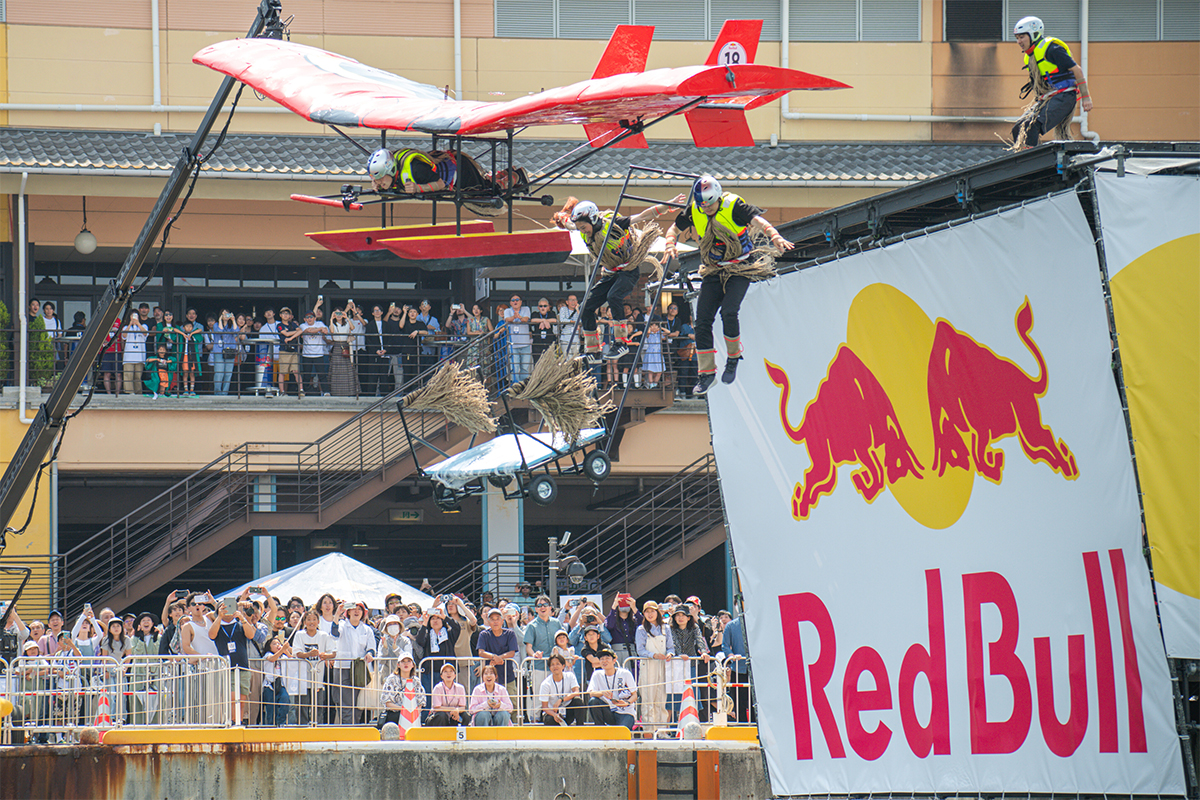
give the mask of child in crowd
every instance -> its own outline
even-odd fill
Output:
[[[573,669],[575,662],[577,659],[575,648],[569,645],[569,633],[565,630],[560,630],[555,637],[555,643],[550,655],[557,655],[563,658],[565,666],[568,670]]]
[[[643,346],[642,361],[643,386],[648,389],[656,389],[661,380],[664,368],[662,344],[663,340],[661,329],[657,321],[652,321],[646,333]]]
[[[175,356],[169,353],[169,349],[167,343],[159,343],[155,356],[146,359],[146,365],[144,382],[146,386],[153,394],[153,399],[158,399],[160,394],[170,398],[170,388],[176,362]]]
[[[190,322],[185,322],[182,329],[183,335],[178,359],[179,381],[179,390],[180,396],[196,397],[195,383],[200,370],[200,360],[198,356],[203,338],[203,332]]]

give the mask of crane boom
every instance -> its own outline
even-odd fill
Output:
[[[5,545],[4,536],[19,503],[36,477],[40,466],[62,428],[72,400],[102,349],[108,332],[131,293],[132,285],[159,235],[168,221],[171,210],[183,192],[201,149],[236,81],[227,76],[222,82],[190,143],[180,155],[157,201],[125,260],[117,277],[111,281],[98,302],[97,309],[49,396],[41,406],[0,481],[0,552]],[[282,38],[281,0],[260,0],[255,19],[246,38]]]

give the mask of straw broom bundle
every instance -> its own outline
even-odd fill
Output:
[[[560,433],[572,445],[577,441],[582,430],[596,425],[600,418],[614,409],[609,399],[602,403],[595,398],[595,378],[584,367],[581,359],[566,359],[557,343],[541,355],[527,380],[513,384],[510,390],[510,398],[527,401],[541,413],[552,433]]]
[[[745,277],[752,281],[766,280],[775,276],[774,261],[777,251],[769,247],[757,247],[752,252],[752,257],[745,260],[728,263],[717,263],[711,254],[715,244],[719,242],[724,244],[726,253],[737,253],[741,251],[742,245],[736,234],[721,225],[710,222],[700,242],[699,249],[701,260],[700,277],[704,278],[714,274],[721,274],[723,282],[733,275]]]
[[[1032,62],[1030,71],[1034,92],[1034,99],[1023,109],[1020,120],[1030,120],[1030,124],[1036,124],[1036,120],[1041,111],[1048,102],[1054,89]],[[1016,152],[1026,148],[1027,124],[1022,124],[1018,129],[1018,134],[1007,150]],[[1055,128],[1055,140],[1068,140],[1072,138],[1070,128],[1073,114]],[[1067,91],[1075,91],[1073,88]]]
[[[497,420],[489,416],[490,406],[486,389],[471,370],[460,369],[459,364],[449,360],[424,386],[404,396],[400,401],[403,408],[416,411],[421,410],[441,412],[451,422],[461,426],[474,433],[495,433]]]

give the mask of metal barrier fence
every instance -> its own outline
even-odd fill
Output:
[[[133,656],[125,658],[59,655],[21,656],[4,667],[4,691],[14,708],[13,725],[36,742],[67,741],[82,727],[114,727],[122,725],[212,727],[228,726],[230,719],[230,690],[231,673],[228,660],[218,656]]]
[[[34,743],[73,742],[83,727],[225,727],[242,721],[255,726],[383,724],[383,687],[397,659],[378,659],[364,672],[347,660],[289,657],[251,659],[249,670],[233,670],[224,656],[132,656],[124,658],[51,655],[18,658],[9,664],[0,659],[0,694],[13,702],[14,714],[4,722],[0,741],[8,742],[15,731]],[[635,710],[636,734],[647,738],[674,734],[684,700],[685,682],[689,680],[700,723],[752,725],[749,683],[732,675],[731,660],[694,658],[648,659],[632,657],[623,662],[638,685]],[[542,724],[543,682],[550,673],[548,659],[507,659],[499,666],[498,686],[503,686],[512,704],[510,724]],[[433,692],[445,664],[455,667],[454,682],[463,686],[468,710],[476,687],[482,684],[481,669],[491,659],[429,657],[421,660],[416,673],[424,691],[420,724],[425,724],[434,707]],[[576,656],[566,670],[575,675],[585,705],[593,704],[584,675],[584,659]]]
[[[738,677],[734,659],[672,656],[663,659],[634,657],[625,659],[624,667],[634,675],[638,686],[637,709],[636,717],[647,736],[657,736],[664,732],[674,732],[684,705],[686,690],[690,684],[699,722],[733,726],[753,724],[754,715],[750,699],[750,685],[747,677]],[[748,660],[737,658],[748,668]]]

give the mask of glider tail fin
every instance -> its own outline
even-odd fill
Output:
[[[726,20],[705,63],[708,66],[728,66],[740,64],[750,64],[754,62],[763,24],[763,20]]]
[[[614,75],[644,71],[655,26],[635,25],[617,25],[606,48],[593,74],[592,79],[606,78]]]
[[[622,74],[644,71],[655,26],[619,25],[614,31],[592,77],[596,79]],[[601,147],[616,138],[623,130],[617,123],[593,123],[584,125],[585,133],[592,147]],[[644,148],[648,147],[643,133],[627,138],[612,147],[617,148]]]

